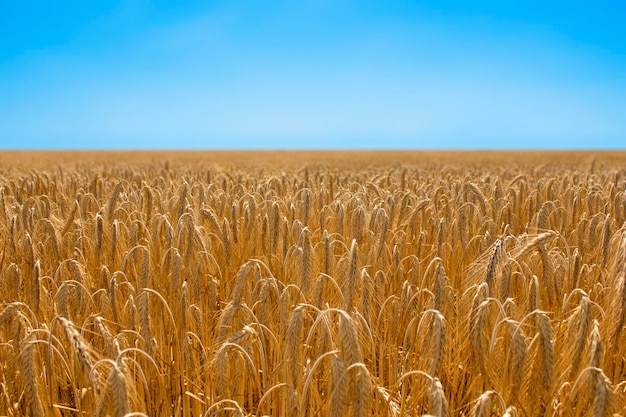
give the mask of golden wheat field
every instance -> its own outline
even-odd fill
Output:
[[[0,416],[421,416],[614,416],[626,412],[626,153],[370,152],[151,152],[137,153],[1,152],[0,157]]]

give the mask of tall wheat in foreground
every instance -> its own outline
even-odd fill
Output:
[[[84,162],[75,163],[76,154],[0,154],[0,402],[0,414],[11,416],[421,416],[625,416],[626,410],[626,154],[539,154],[351,153],[83,154]]]

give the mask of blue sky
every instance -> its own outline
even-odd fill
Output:
[[[120,148],[144,149],[377,148],[437,149],[458,148],[579,148],[626,149],[626,1],[573,2],[569,1],[350,1],[346,0],[264,1],[71,1],[56,2],[31,0],[0,2],[0,149],[91,149]]]

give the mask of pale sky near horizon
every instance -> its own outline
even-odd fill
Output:
[[[476,1],[268,1],[73,1],[36,1],[0,3],[0,149],[378,149],[474,149],[513,148],[626,149],[626,3],[619,1],[572,2],[531,0],[526,2]]]

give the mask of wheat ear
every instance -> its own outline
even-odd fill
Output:
[[[25,390],[24,392],[32,417],[44,417],[45,413],[37,387],[34,351],[34,344],[30,341],[26,341],[22,346],[19,359],[21,372],[24,380]]]

